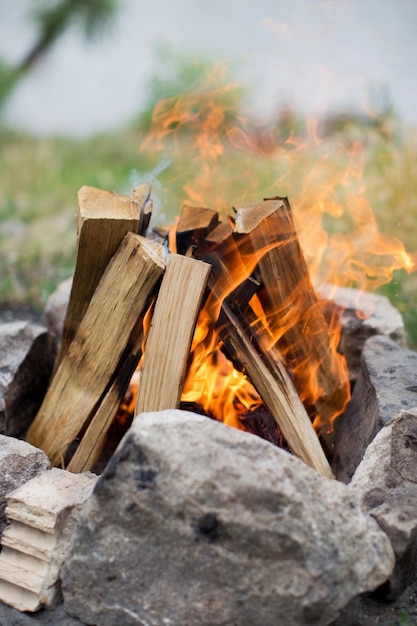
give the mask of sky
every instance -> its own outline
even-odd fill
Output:
[[[147,82],[155,70],[155,47],[166,42],[174,50],[193,58],[205,56],[233,67],[233,76],[250,89],[253,106],[260,117],[266,117],[277,108],[287,105],[295,107],[303,113],[321,116],[333,111],[362,110],[369,106],[370,94],[387,93],[395,108],[405,121],[417,126],[417,0],[240,0],[153,0],[120,0],[121,9],[112,28],[93,43],[87,44],[76,28],[65,34],[52,51],[18,87],[9,102],[5,114],[7,123],[41,134],[59,133],[75,136],[82,136],[116,128],[135,116],[145,100]],[[27,13],[39,0],[0,0],[0,56],[12,62],[21,59],[30,47],[35,35]]]

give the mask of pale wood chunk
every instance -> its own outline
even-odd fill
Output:
[[[180,401],[192,339],[211,267],[202,261],[178,255],[171,255],[169,259],[156,304],[146,344],[144,363],[141,375],[135,414],[178,407]]]
[[[95,413],[75,452],[68,465],[67,469],[72,472],[80,472],[92,470],[98,461],[106,441],[108,432],[127,390],[129,383],[139,361],[142,352],[143,332],[142,328],[135,328],[132,333],[129,350],[115,379]]]
[[[77,246],[77,257],[70,298],[65,319],[60,351],[57,361],[58,365],[61,361],[75,335],[96,288],[110,260],[118,248],[125,235],[129,232],[137,233],[140,226],[140,219],[142,215],[142,228],[146,229],[150,211],[152,206],[150,202],[150,187],[147,183],[135,188],[132,197],[125,196],[91,187],[83,186],[78,193]]]
[[[74,340],[69,347],[65,358],[59,365],[42,405],[26,436],[27,441],[43,449],[49,457],[53,465],[63,464],[68,448],[90,421],[97,407],[110,387],[133,330],[146,311],[164,270],[164,264],[155,251],[163,256],[163,248],[156,244],[151,245],[141,236],[128,232],[110,263],[83,319]]]
[[[308,465],[327,478],[333,478],[332,471],[306,411],[284,366],[277,360],[268,359],[266,364],[262,359],[256,347],[243,330],[240,322],[225,302],[222,306],[218,323],[219,333],[229,353],[233,355],[244,371],[274,418],[280,429],[291,451]]]
[[[212,229],[216,227],[219,221],[219,217],[217,211],[207,208],[196,207],[185,205],[184,206],[178,222],[176,232],[176,238],[177,252],[185,254],[190,247],[199,247],[205,245],[205,238]]]

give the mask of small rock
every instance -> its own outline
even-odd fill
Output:
[[[390,539],[396,558],[396,566],[393,573],[381,592],[388,599],[393,599],[401,594],[407,586],[413,582],[417,569],[417,407],[411,411],[402,411],[384,428],[376,436],[367,449],[364,457],[357,469],[348,488],[359,496],[363,509],[375,519]]]
[[[373,336],[366,341],[363,351],[361,363],[361,373],[356,383],[350,404],[338,424],[336,431],[335,446],[332,463],[333,470],[337,478],[346,483],[350,481],[365,452],[366,448],[379,431],[384,426],[400,411],[417,406],[417,353],[402,347],[392,340],[383,336]]]
[[[5,420],[6,424],[5,433],[12,436],[22,436],[36,414],[46,392],[53,366],[56,353],[53,347],[49,334],[43,326],[25,321],[17,321],[0,325],[0,397],[3,401],[3,413],[0,405],[0,423]]]
[[[43,607],[54,609],[61,599],[59,576],[63,562],[66,557],[80,508],[92,491],[96,478],[94,474],[74,474],[55,468],[38,475],[8,495],[6,511],[8,525],[1,538],[2,551],[0,555],[0,600],[13,607],[23,611],[36,611]]]
[[[6,525],[5,511],[6,503],[6,496],[12,491],[24,484],[39,473],[48,469],[50,465],[49,460],[45,453],[41,450],[23,441],[10,437],[0,435],[0,536]]]
[[[390,338],[406,348],[406,334],[403,319],[398,309],[393,306],[387,297],[377,294],[356,289],[340,287],[332,285],[322,285],[318,291],[319,295],[331,300],[330,310],[335,306],[341,311],[342,327],[339,350],[346,358],[351,379],[355,381],[360,371],[360,361],[363,347],[366,340],[370,337],[376,335],[382,335]]]

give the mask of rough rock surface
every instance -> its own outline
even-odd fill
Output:
[[[388,578],[395,562],[390,542],[373,519],[362,512],[353,494],[345,485],[322,477],[294,457],[259,438],[197,415],[180,411],[165,411],[138,416],[82,510],[71,553],[62,570],[64,605],[68,613],[87,623],[109,626],[116,624],[150,626],[227,626],[328,625],[348,601],[358,593],[376,588]]]
[[[75,474],[58,468],[54,468],[39,474],[7,496],[6,518],[9,524],[1,537],[0,570],[0,599],[7,604],[22,611],[36,611],[43,606],[47,608],[54,608],[62,601],[59,576],[62,565],[68,553],[75,525],[81,506],[91,493],[97,478],[93,473]]]
[[[378,433],[367,449],[364,457],[352,479],[349,488],[359,496],[362,508],[373,517],[388,536],[394,549],[396,560],[396,566],[389,580],[380,592],[389,598],[397,597],[415,578],[417,570],[417,407],[412,411],[401,411],[389,424]]]
[[[5,433],[12,436],[19,436],[23,434],[34,417],[46,392],[53,366],[55,354],[49,334],[43,326],[26,321],[16,321],[0,325],[0,399],[4,400],[3,411],[0,405],[0,424],[5,421]]]
[[[389,422],[399,411],[414,408],[417,404],[417,353],[402,347],[392,340],[383,336],[377,336],[367,339],[363,350],[361,362],[361,374],[357,380],[351,401],[337,429],[332,467],[338,480],[348,483],[352,477],[368,446],[379,430]]]
[[[365,341],[370,337],[376,335],[382,335],[390,338],[406,348],[406,334],[403,320],[401,314],[391,303],[387,297],[377,294],[350,288],[337,287],[332,285],[325,285],[320,287],[318,292],[321,297],[331,299],[332,303],[341,310],[342,329],[339,347],[340,352],[345,355],[351,378],[355,380],[360,371],[360,358]]]
[[[49,297],[45,307],[43,321],[48,329],[57,348],[61,340],[66,312],[68,305],[72,284],[72,277],[62,282],[57,288]]]
[[[0,534],[2,533],[6,524],[5,511],[7,494],[29,481],[33,477],[49,468],[50,464],[47,456],[43,451],[23,441],[10,437],[0,435]]]

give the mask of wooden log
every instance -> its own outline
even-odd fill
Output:
[[[170,256],[155,306],[148,337],[146,342],[144,362],[140,380],[135,415],[145,412],[174,408],[178,408],[183,387],[193,334],[211,267],[202,261],[175,254]]]
[[[219,334],[232,360],[238,362],[259,394],[268,409],[276,421],[291,451],[308,465],[326,477],[333,478],[331,469],[306,411],[284,366],[271,360],[266,364],[262,359],[256,347],[245,333],[239,320],[227,303],[223,303],[218,322]]]
[[[109,430],[116,416],[120,405],[125,395],[132,377],[136,369],[142,354],[143,333],[142,322],[133,329],[126,353],[121,359],[122,364],[116,372],[110,387],[94,414],[83,435],[80,442],[67,466],[67,470],[76,473],[92,470],[98,461],[105,445]]]
[[[331,429],[332,420],[343,411],[350,397],[349,385],[345,361],[336,351],[336,346],[332,344],[330,331],[323,315],[309,276],[308,268],[298,241],[288,199],[278,198],[264,201],[257,205],[238,208],[236,212],[234,235],[245,263],[252,262],[253,254],[257,255],[257,276],[261,282],[261,287],[257,294],[262,305],[271,333],[284,357],[300,396],[306,405],[311,407],[317,424],[323,432]]]
[[[290,449],[305,462],[325,476],[333,477],[330,467],[311,422],[291,379],[286,371],[281,355],[271,346],[269,337],[257,321],[254,312],[248,304],[258,290],[260,284],[249,276],[256,264],[252,258],[245,263],[234,238],[225,232],[223,238],[219,238],[218,245],[205,257],[214,265],[209,281],[210,292],[208,305],[214,315],[216,310],[215,301],[220,306],[216,327],[223,342],[228,356],[237,368],[244,371],[255,388],[278,425]]]
[[[111,261],[99,285],[81,322],[77,332],[57,370],[41,407],[27,434],[27,441],[44,450],[54,466],[62,463],[69,447],[89,421],[105,395],[125,350],[133,329],[146,311],[164,270],[163,248],[157,244],[152,244],[139,235],[128,232]]]
[[[108,264],[127,232],[138,232],[141,213],[142,213],[142,229],[146,230],[150,207],[150,188],[149,184],[142,184],[134,190],[132,197],[118,195],[111,192],[85,186],[80,189],[78,195],[77,244],[77,258],[72,287],[64,325],[60,351],[57,359],[56,368],[61,361],[75,335],[96,288]]]
[[[207,235],[218,223],[219,219],[217,211],[207,208],[194,207],[185,205],[180,216],[177,226],[176,233],[176,246],[178,253],[185,254],[189,248],[203,245]]]

